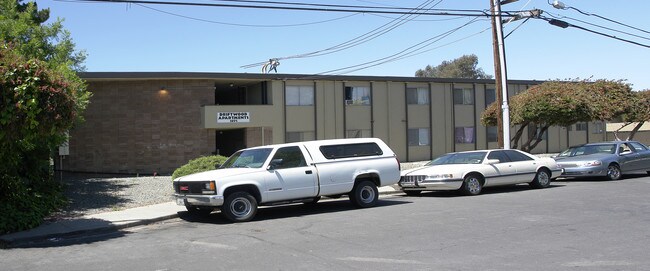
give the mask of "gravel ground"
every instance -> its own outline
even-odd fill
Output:
[[[171,176],[147,176],[141,177],[133,176],[99,175],[77,174],[65,174],[61,179],[65,186],[65,194],[68,199],[69,203],[63,210],[52,215],[51,219],[56,219],[76,217],[86,215],[120,210],[172,201],[173,188],[172,187]]]

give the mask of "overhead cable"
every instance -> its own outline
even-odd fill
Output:
[[[232,23],[210,20],[179,14],[159,9],[154,8],[147,5],[139,4],[135,4],[141,7],[169,15],[178,17],[202,22],[232,26],[247,27],[273,28],[278,27],[292,27],[312,25],[330,22],[340,20],[359,15],[360,13],[355,13],[349,14],[344,16],[326,20],[310,22],[305,23],[289,24],[278,24],[270,25],[266,24],[262,25],[258,24],[244,24]]]

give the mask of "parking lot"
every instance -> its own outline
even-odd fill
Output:
[[[326,200],[313,207],[296,205],[262,208],[253,222],[231,224],[216,212],[206,219],[184,215],[177,219],[107,235],[64,240],[43,247],[0,251],[0,265],[9,270],[32,270],[45,268],[49,270],[85,270],[99,266],[103,269],[174,270],[214,269],[221,270],[294,270],[298,269],[329,270],[650,270],[648,254],[650,235],[650,178],[639,174],[620,181],[598,181],[576,180],[554,182],[550,189],[531,189],[526,185],[486,189],[482,195],[470,197],[459,196],[451,192],[424,193],[416,197],[407,197],[402,194],[382,196],[378,207],[367,209],[353,209],[347,199]]]

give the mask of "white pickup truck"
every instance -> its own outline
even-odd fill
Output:
[[[234,153],[219,169],[176,178],[173,182],[177,204],[186,206],[189,212],[199,214],[208,214],[217,208],[230,220],[236,222],[250,221],[256,215],[258,205],[270,205],[301,202],[308,203],[315,203],[323,196],[337,197],[343,195],[348,195],[352,203],[358,207],[371,207],[375,205],[379,195],[377,187],[395,184],[400,180],[400,164],[394,152],[380,139],[371,138],[309,141],[256,147],[244,149]]]

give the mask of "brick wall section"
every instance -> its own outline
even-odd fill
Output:
[[[200,124],[200,106],[214,104],[213,82],[206,80],[145,80],[133,81],[90,82],[88,89],[94,94],[84,116],[86,121],[70,131],[70,155],[63,160],[63,169],[74,171],[116,173],[165,174],[171,172],[191,159],[204,155],[210,155],[215,149],[215,131],[202,128]],[[166,94],[159,90],[163,87],[167,90]]]

